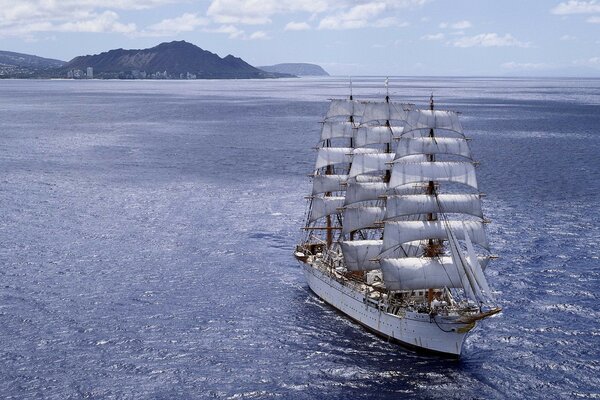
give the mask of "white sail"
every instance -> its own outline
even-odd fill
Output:
[[[399,103],[385,102],[366,102],[364,105],[364,113],[363,111],[361,122],[364,123],[372,121],[388,121],[397,120],[404,121],[407,117],[407,111],[404,110],[404,105]]]
[[[448,244],[450,248],[451,256],[454,263],[457,267],[461,280],[461,284],[467,297],[473,301],[477,301],[483,298],[483,297],[468,266],[466,259],[459,245],[458,240],[455,234],[456,232],[449,224],[445,224],[445,227],[448,234]]]
[[[406,258],[397,258],[381,259],[379,263],[386,289],[391,290],[415,290],[429,288],[462,288],[462,283],[459,270],[451,257],[426,258],[408,257]]]
[[[415,290],[431,288],[463,288],[461,271],[451,257],[445,256],[436,258],[416,257],[394,258],[386,258],[379,260],[379,267],[382,271],[383,279],[388,290]]]
[[[482,218],[483,216],[481,205],[480,196],[471,194],[438,194],[437,196],[422,194],[414,195],[400,195],[388,196],[386,204],[386,220],[409,215],[425,214],[430,213],[458,213],[471,215]]]
[[[346,207],[343,212],[343,224],[342,233],[345,234],[361,229],[372,227],[374,227],[376,222],[382,221],[385,210],[385,207],[367,206],[360,206],[356,207]]]
[[[322,123],[321,137],[320,141],[337,138],[353,138],[354,134],[354,128],[352,123],[348,122],[326,121]]]
[[[352,155],[355,156],[359,154],[374,154],[383,152],[379,149],[373,148],[356,148],[352,150]]]
[[[490,248],[488,242],[485,232],[483,223],[478,221],[451,221],[445,222],[441,221],[394,221],[392,222],[385,222],[384,231],[384,238],[383,251],[390,249],[401,244],[416,240],[435,239],[448,239],[446,228],[447,223],[453,231],[458,240],[464,240],[464,231],[462,228],[463,223],[471,238],[472,241],[486,249]]]
[[[359,116],[363,114],[364,110],[364,103],[357,101],[346,99],[333,99],[330,103],[330,107],[327,113],[326,118],[340,117]]]
[[[331,165],[341,164],[346,163],[352,162],[352,148],[323,147],[318,149],[318,153],[317,158],[315,169],[317,169]]]
[[[393,129],[399,127],[373,126],[366,126],[364,127],[360,127],[355,130],[354,145],[357,147],[362,147],[373,144],[387,144],[392,142],[392,135]]]
[[[391,188],[411,183],[434,181],[441,181],[461,183],[477,189],[477,181],[473,164],[468,162],[395,162],[392,169],[392,173],[390,183]],[[355,167],[353,162],[352,168]],[[351,171],[350,177],[353,176]]]
[[[359,183],[378,182],[383,182],[383,177],[381,176],[367,175],[360,175],[356,177],[355,176],[354,181]]]
[[[352,162],[352,166],[349,173],[349,178],[355,177],[358,175],[370,173],[372,172],[389,170],[392,167],[389,163],[393,160],[394,154],[390,153],[365,153],[361,154],[355,154]]]
[[[467,255],[466,259],[473,273],[475,280],[486,298],[493,299],[492,294],[484,274],[483,273],[483,269],[481,264],[470,239],[469,233],[467,231],[465,227],[463,227],[465,231],[464,234],[465,238],[465,242],[467,250]]]
[[[345,241],[341,242],[341,247],[345,263],[348,270],[355,271],[365,271],[377,269],[379,268],[379,263],[375,260],[380,252],[382,241],[380,240],[358,240],[356,241]]]
[[[348,176],[346,175],[315,175],[313,178],[313,182],[312,195],[321,194],[319,193],[335,192],[345,190],[344,184],[346,183]]]
[[[405,156],[417,154],[448,154],[471,158],[471,153],[467,141],[463,138],[439,137],[417,137],[413,138],[403,138],[398,143],[395,160]]]
[[[418,109],[416,110],[412,110],[407,113],[405,132],[417,129],[441,129],[453,131],[461,133],[464,131],[456,113],[451,111],[433,110],[422,110]]]
[[[347,185],[344,205],[349,205],[364,201],[375,200],[379,200],[379,197],[384,195],[387,190],[387,184],[383,182],[366,182],[364,183],[352,182]]]
[[[309,222],[313,222],[320,218],[339,212],[338,209],[342,207],[344,202],[344,197],[314,197],[312,201],[312,205],[310,211]]]

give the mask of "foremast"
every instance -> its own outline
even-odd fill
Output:
[[[491,292],[482,272],[489,258],[489,248],[475,172],[475,164],[467,141],[456,113],[434,109],[433,95],[428,110],[414,110],[408,113],[405,130],[398,143],[391,173],[385,219],[383,244],[378,258],[386,288],[390,291],[411,292],[426,291],[428,305],[444,291],[453,289],[456,297],[482,304],[491,305],[493,301]],[[401,255],[394,254],[394,250],[410,244],[416,245],[417,253]],[[409,193],[417,188],[417,194]]]

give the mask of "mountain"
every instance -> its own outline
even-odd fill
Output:
[[[39,57],[32,55],[6,51],[0,51],[0,77],[32,77],[47,74],[47,71],[53,69],[62,67],[65,63],[64,61]]]
[[[267,72],[274,73],[281,73],[294,75],[299,76],[330,76],[323,68],[318,65],[314,64],[302,63],[283,63],[270,66],[262,66],[258,68]]]
[[[79,56],[70,61],[62,69],[66,71],[73,70],[80,70],[85,71],[88,66],[93,68],[95,77],[104,78],[122,78],[135,77],[141,73],[143,77],[177,78],[184,77],[193,77],[201,79],[212,79],[232,78],[236,79],[259,78],[272,78],[290,75],[268,72],[255,68],[240,58],[229,55],[223,58],[185,41],[174,41],[167,43],[163,43],[148,49],[130,50],[118,49],[94,55]]]

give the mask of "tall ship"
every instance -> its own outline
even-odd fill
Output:
[[[478,321],[500,312],[483,272],[492,257],[485,229],[488,222],[483,216],[475,169],[476,165],[457,113],[436,109],[432,95],[427,108],[419,109],[413,105],[390,101],[389,93],[383,101],[359,101],[352,98],[331,100],[321,130],[312,182],[303,237],[294,254],[300,262],[311,290],[320,298],[369,330],[386,339],[414,349],[459,358],[466,337]]]

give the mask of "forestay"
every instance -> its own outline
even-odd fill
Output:
[[[413,138],[402,138],[398,143],[395,160],[405,156],[417,154],[448,154],[461,156],[467,158],[471,158],[471,154],[467,140],[462,138],[440,137],[417,137]]]
[[[342,233],[345,234],[361,229],[375,227],[375,223],[382,221],[385,210],[385,207],[369,206],[359,206],[357,207],[346,207],[343,212],[343,224]]]
[[[438,194],[437,196],[424,194],[416,194],[414,195],[395,195],[387,197],[385,219],[387,220],[403,216],[434,213],[457,213],[466,214],[482,218],[483,216],[481,205],[480,196],[472,194]]]
[[[397,162],[393,165],[390,183],[391,188],[411,183],[434,181],[441,181],[461,183],[477,189],[477,183],[474,166],[469,162]],[[353,176],[351,171],[350,177]],[[354,169],[354,162],[352,167]]]
[[[384,237],[383,250],[391,249],[398,245],[412,241],[418,240],[435,239],[448,239],[446,223],[454,233],[458,240],[464,240],[464,232],[467,231],[472,241],[486,249],[490,248],[488,242],[485,232],[483,223],[479,221],[387,221],[384,227]],[[462,229],[464,224],[465,230]]]
[[[341,247],[346,267],[351,271],[365,271],[378,269],[380,264],[376,261],[372,261],[379,255],[382,243],[382,240],[358,240],[356,241],[345,241],[341,242]]]
[[[344,202],[344,197],[314,197],[312,201],[312,206],[310,210],[309,222],[313,222],[320,218],[339,212],[338,209],[342,207]]]

